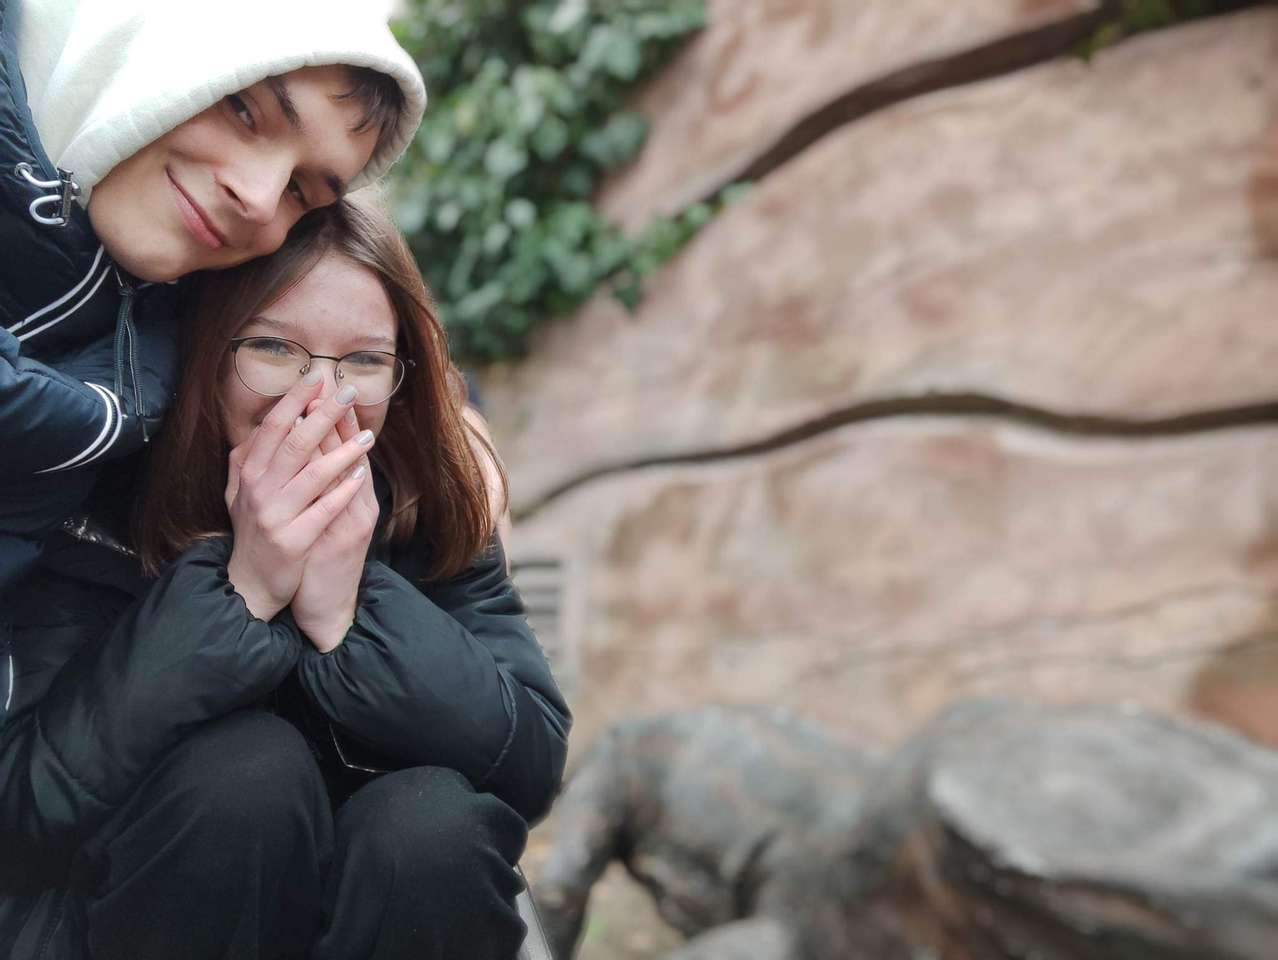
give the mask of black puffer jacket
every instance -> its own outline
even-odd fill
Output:
[[[119,552],[101,528],[83,527],[57,536],[13,604],[13,644],[17,673],[13,711],[0,739],[0,910],[6,885],[26,881],[37,864],[54,885],[76,850],[132,792],[151,765],[197,724],[248,704],[268,702],[284,680],[296,685],[328,737],[382,768],[440,764],[457,770],[532,821],[545,815],[560,784],[570,718],[495,543],[460,576],[423,584],[417,579],[424,560],[412,550],[374,549],[365,568],[355,622],[343,643],[329,655],[320,655],[283,616],[268,624],[252,617],[226,577],[230,543],[214,539],[190,549],[158,581],[144,582],[134,559]]]
[[[93,232],[86,210],[73,200],[73,173],[57,170],[46,156],[30,115],[16,51],[17,0],[0,0],[0,594],[34,561],[43,534],[80,506],[90,488],[98,465],[137,450],[163,417],[177,380],[173,286],[137,284],[116,268]],[[0,648],[0,722],[7,693],[7,662]]]

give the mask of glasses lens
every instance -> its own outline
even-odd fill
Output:
[[[342,383],[356,386],[358,390],[357,405],[371,405],[383,402],[397,390],[404,378],[405,366],[402,360],[392,354],[378,351],[366,351],[351,354],[343,358],[338,365],[337,376]]]
[[[270,396],[282,395],[288,392],[306,370],[310,359],[307,353],[296,344],[283,339],[267,337],[257,337],[244,340],[235,354],[235,362],[237,373],[246,387],[258,393]]]

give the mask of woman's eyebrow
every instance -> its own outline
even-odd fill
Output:
[[[374,349],[385,349],[389,352],[394,352],[398,345],[395,337],[379,334],[370,334],[356,337],[352,341],[363,345],[354,351]],[[244,323],[245,328],[251,325],[263,325],[283,333],[296,334],[294,325],[282,320],[278,320],[264,316],[256,315],[251,317]]]
[[[284,321],[273,319],[269,317],[258,315],[253,315],[245,322],[244,326],[255,325],[260,325],[269,327],[278,331],[289,332],[293,329],[292,325]]]

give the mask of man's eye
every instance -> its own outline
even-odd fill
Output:
[[[297,180],[293,179],[289,183],[287,188],[289,193],[305,208],[308,204],[305,194]]]
[[[255,129],[255,123],[251,111],[243,99],[237,95],[232,94],[227,96],[226,100],[235,116],[250,129]]]

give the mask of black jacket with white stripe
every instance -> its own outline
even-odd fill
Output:
[[[177,380],[173,287],[138,285],[115,267],[92,230],[87,213],[74,199],[73,174],[55,169],[46,155],[28,109],[14,40],[14,4],[0,2],[0,596],[33,564],[44,536],[82,503],[101,464],[138,449],[167,409]],[[0,720],[7,697],[3,626],[0,622]]]

